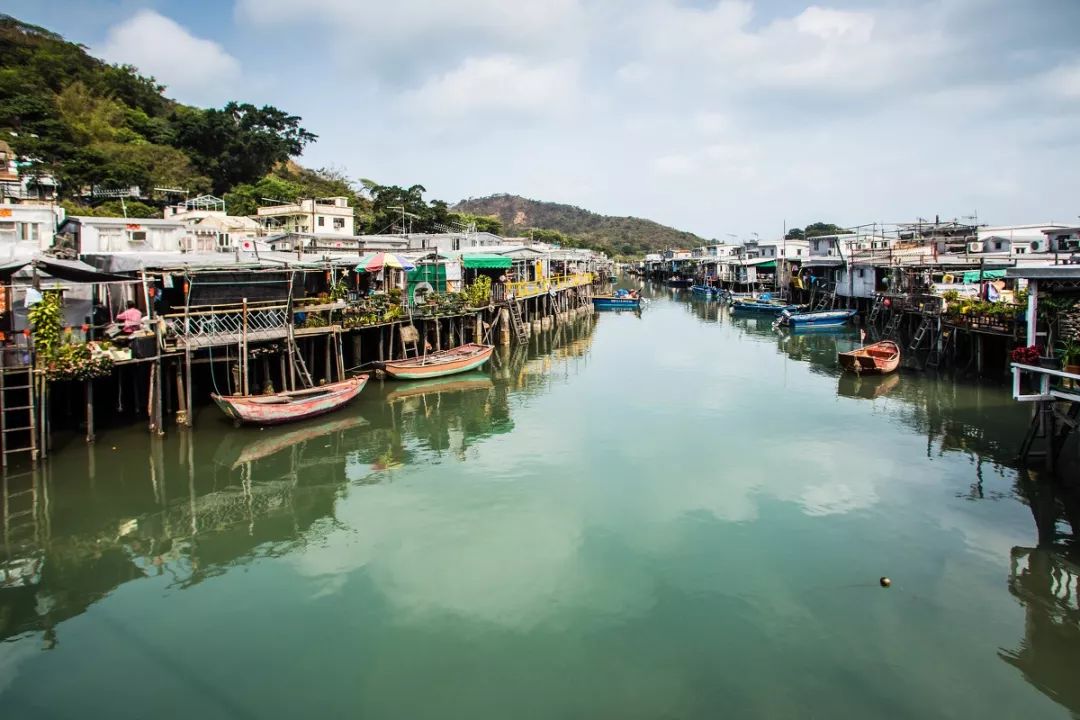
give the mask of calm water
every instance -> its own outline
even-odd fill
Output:
[[[15,497],[9,508],[34,512],[9,519],[1,557],[9,576],[0,593],[0,707],[4,717],[401,718],[1067,717],[1080,710],[1080,621],[1067,520],[1077,509],[1008,465],[1026,421],[1004,390],[904,374],[882,380],[841,378],[834,353],[854,343],[846,334],[779,336],[761,322],[657,291],[643,315],[610,314],[544,339],[528,353],[504,353],[490,371],[428,386],[372,383],[349,410],[311,424],[276,430],[235,430],[206,407],[194,431],[152,440],[140,429],[106,432],[92,448],[73,442],[49,461],[36,492]],[[9,493],[29,486],[27,477],[9,479]]]

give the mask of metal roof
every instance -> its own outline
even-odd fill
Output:
[[[1006,272],[1006,278],[1019,278],[1033,280],[1080,280],[1080,263],[1070,265],[1052,265],[1021,267],[1009,268]]]

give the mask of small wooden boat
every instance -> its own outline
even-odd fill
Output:
[[[360,375],[342,381],[308,389],[284,392],[262,396],[238,395],[226,396],[211,394],[212,399],[224,413],[238,423],[265,425],[283,424],[317,416],[337,410],[355,398],[367,383],[369,375]]]
[[[795,329],[830,328],[842,326],[858,313],[855,309],[825,311],[802,313],[796,313],[785,310],[776,321],[779,325]]]
[[[693,284],[693,280],[690,278],[686,278],[678,276],[673,276],[667,280],[667,285],[674,288],[688,288]]]
[[[847,352],[838,353],[838,361],[842,368],[848,371],[863,374],[887,374],[896,370],[899,364],[901,356],[900,348],[895,342],[886,340]]]
[[[495,346],[470,343],[446,350],[412,358],[384,362],[382,368],[390,378],[402,380],[427,379],[462,373],[478,369],[490,359]]]
[[[724,289],[714,286],[694,285],[690,287],[692,294],[701,295],[707,298],[719,298],[724,295]]]
[[[626,309],[638,309],[641,305],[641,298],[628,295],[607,295],[605,296],[596,296],[592,297],[592,301],[593,305],[596,310]]]

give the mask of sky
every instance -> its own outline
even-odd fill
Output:
[[[196,105],[221,105],[232,99],[272,105],[303,117],[303,125],[320,137],[301,160],[311,167],[330,167],[384,184],[423,184],[431,197],[453,201],[504,192],[572,204],[607,214],[645,217],[712,238],[771,236],[818,220],[845,225],[933,218],[977,218],[981,224],[1077,222],[1080,210],[1080,0],[822,0],[542,0],[302,0],[0,0],[0,11],[58,32],[111,62],[134,64],[168,86],[167,95]]]

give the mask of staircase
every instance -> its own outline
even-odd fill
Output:
[[[520,307],[516,301],[510,300],[507,304],[512,327],[516,337],[519,342],[525,342],[528,338],[528,331],[525,326],[521,313]]]
[[[6,470],[13,455],[28,454],[35,464],[39,456],[36,419],[34,376],[32,365],[20,365],[10,366],[3,364],[8,358],[0,351],[0,465]]]

